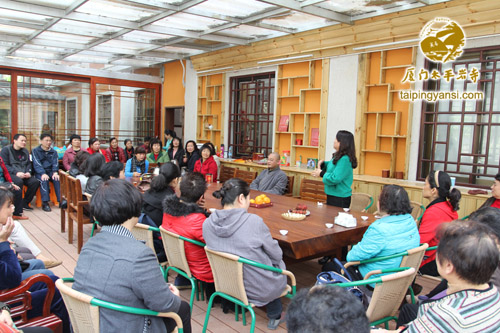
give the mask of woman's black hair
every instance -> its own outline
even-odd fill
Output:
[[[471,220],[488,225],[493,231],[495,235],[498,239],[499,244],[500,242],[500,209],[492,207],[485,207],[477,210],[470,214],[468,219]]]
[[[179,137],[174,137],[172,140],[168,150],[171,151],[173,151],[174,146],[173,145],[173,141],[178,139],[179,143],[178,149],[183,149],[182,143],[182,139],[178,138]]]
[[[69,138],[69,144],[72,144],[72,140],[77,139],[79,139],[81,142],[81,136],[77,134],[72,134]]]
[[[153,138],[152,140],[151,138],[150,145],[151,151],[154,144],[156,144],[160,145],[160,150],[162,147],[161,148],[162,144],[161,140],[160,140],[157,138]]]
[[[85,164],[86,164],[84,174],[86,177],[90,177],[96,175],[100,175],[100,171],[102,166],[106,163],[104,155],[103,155],[99,153],[95,153],[91,155],[90,155],[86,161]]]
[[[448,199],[454,211],[459,210],[459,204],[461,197],[461,193],[458,189],[454,188],[450,191],[451,185],[451,178],[446,172],[442,171],[437,171],[433,170],[427,177],[427,179],[430,185],[431,189],[437,188],[439,197],[444,200]],[[438,178],[436,181],[436,174]]]
[[[213,192],[213,196],[218,199],[221,199],[222,206],[228,205],[232,205],[238,197],[242,194],[246,197],[250,194],[250,188],[247,182],[241,179],[237,178],[231,178],[224,183],[221,189]]]
[[[357,168],[357,160],[355,150],[354,136],[351,132],[344,130],[339,130],[336,135],[336,139],[339,143],[339,149],[333,155],[333,164],[337,164],[338,160],[345,155],[347,155],[351,163],[353,169]]]
[[[90,156],[90,154],[85,150],[80,150],[75,156],[73,163],[77,166],[80,172],[80,173],[84,173],[86,166],[86,161]]]
[[[173,137],[176,137],[176,135],[175,131],[168,129],[164,131],[165,136],[166,135],[169,135]]]
[[[4,206],[6,202],[10,202],[10,204],[13,204],[14,200],[14,195],[7,187],[0,185],[0,209]]]
[[[146,148],[145,150],[144,146],[140,146],[136,148],[135,151],[135,155],[140,154],[146,154]]]
[[[497,175],[496,173],[495,180],[500,181],[500,173],[498,173]]]
[[[215,150],[214,152],[213,144],[209,143],[205,143],[205,145],[204,143],[200,149],[200,155],[201,153],[204,149],[209,149],[210,153],[210,157],[211,156],[215,155]]]
[[[198,146],[197,145],[195,141],[193,140],[188,140],[185,144],[185,150],[186,154],[188,154],[187,147],[187,146],[189,143],[193,143],[194,147],[193,153],[197,151],[199,152]]]
[[[100,174],[99,174],[103,179],[105,181],[111,179],[110,177],[119,178],[120,173],[123,169],[124,171],[124,164],[118,161],[111,161],[111,162],[103,164],[101,167]]]
[[[91,215],[102,225],[121,225],[126,221],[133,217],[137,217],[140,215],[142,206],[142,196],[138,189],[137,189],[128,181],[120,179],[111,179],[101,184],[96,190],[93,195],[90,206]]]
[[[124,142],[125,147],[128,141],[129,143],[129,141],[132,142],[132,140],[130,139],[125,139]]]
[[[180,199],[185,202],[192,203],[196,203],[204,194],[207,188],[207,184],[205,178],[201,173],[195,172],[187,172],[182,178],[180,184]]]
[[[109,140],[110,145],[113,140],[117,140],[116,137],[111,137]]]
[[[410,214],[412,210],[411,204],[408,195],[406,191],[403,187],[396,185],[385,185],[382,190],[379,197],[379,204],[380,210],[389,214],[390,215],[397,215]]]
[[[89,147],[90,147],[97,141],[99,141],[99,139],[94,137],[92,138],[90,138],[88,142]]]
[[[171,162],[168,162],[163,164],[160,168],[159,175],[153,178],[150,189],[155,192],[159,192],[167,188],[172,181],[177,178],[180,177],[181,173],[179,167],[175,164]]]

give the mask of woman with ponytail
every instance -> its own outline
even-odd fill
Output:
[[[247,210],[250,204],[250,188],[246,182],[238,178],[232,178],[225,182],[221,189],[214,192],[213,196],[221,200],[223,210],[217,210],[208,217],[203,225],[203,234],[207,247],[213,250],[234,254],[263,264],[285,269],[285,265],[282,259],[282,251],[277,241],[273,239],[267,226],[258,215],[248,213]],[[249,301],[259,307],[266,306],[268,320],[268,328],[273,330],[277,328],[280,322],[282,309],[280,296],[286,285],[286,276],[275,273],[248,265],[243,265],[243,280]]]
[[[451,180],[449,175],[445,172],[439,171],[433,171],[427,176],[423,190],[423,197],[430,201],[422,218],[419,230],[421,243],[428,243],[429,247],[438,245],[438,240],[436,237],[436,231],[439,225],[458,219],[459,202],[461,198],[461,192],[455,188],[451,189]],[[420,269],[420,273],[435,276],[439,276],[435,260],[436,251],[429,251],[425,253]]]
[[[158,227],[162,225],[163,213],[163,209],[162,205],[163,201],[168,195],[175,194],[175,188],[177,187],[178,179],[181,175],[179,167],[171,162],[166,162],[160,168],[159,175],[153,178],[150,189],[144,193],[143,200],[143,206],[142,211],[153,220]]]

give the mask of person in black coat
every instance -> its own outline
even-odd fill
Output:
[[[182,167],[183,162],[183,158],[185,153],[184,149],[182,147],[182,142],[180,138],[176,137],[172,139],[172,142],[169,149],[168,150],[168,154],[171,162],[176,161],[179,168]]]
[[[186,142],[184,158],[183,157],[183,162],[182,166],[186,167],[188,172],[193,172],[196,161],[200,159],[201,156],[199,150],[195,141],[194,140],[190,140]]]

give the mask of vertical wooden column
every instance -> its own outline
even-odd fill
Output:
[[[92,77],[91,76],[90,85],[90,133],[89,135],[91,138],[96,136],[96,80]]]
[[[14,73],[12,74],[11,75],[11,139],[10,137],[12,143],[14,133],[15,135],[18,131],[18,113],[19,115],[18,108],[18,86],[17,81],[18,75]]]

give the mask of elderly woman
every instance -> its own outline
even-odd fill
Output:
[[[401,187],[397,185],[385,185],[381,192],[377,205],[382,218],[378,219],[370,225],[363,236],[362,240],[358,244],[354,245],[347,255],[347,261],[358,261],[395,254],[403,251],[418,247],[420,243],[420,239],[417,227],[414,219],[410,214],[412,210],[407,192]],[[401,257],[376,262],[363,264],[354,269],[349,268],[352,278],[356,280],[361,280],[371,270],[398,268],[401,262]],[[324,265],[323,270],[332,270],[334,264],[328,263]]]
[[[246,182],[237,178],[232,178],[224,183],[221,189],[213,193],[214,197],[220,198],[223,209],[213,212],[203,225],[203,237],[206,241],[207,247],[213,250],[230,253],[267,265],[285,269],[285,265],[282,259],[282,252],[277,241],[272,239],[269,229],[259,216],[247,212],[250,202],[250,188]],[[286,285],[286,276],[275,273],[248,265],[243,266],[243,280],[249,301],[257,306],[266,306],[268,320],[268,328],[273,330],[277,328],[280,322],[282,309],[280,296]]]

